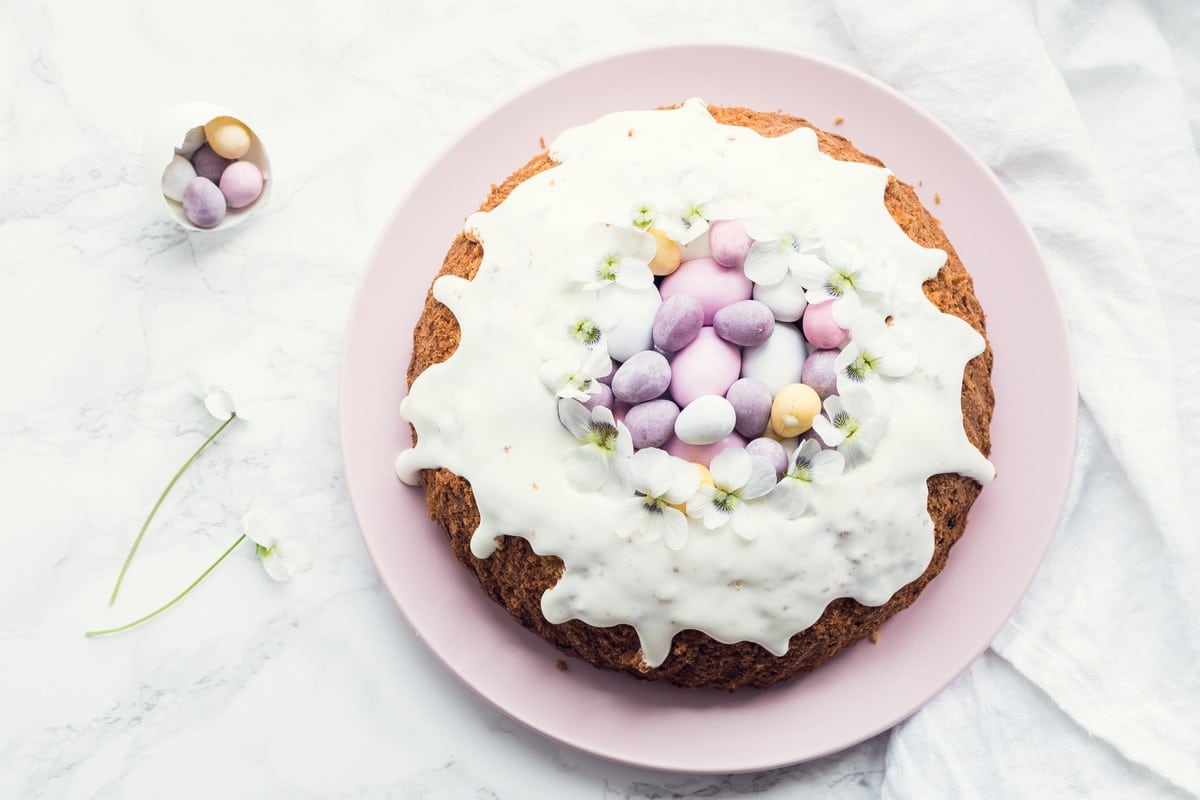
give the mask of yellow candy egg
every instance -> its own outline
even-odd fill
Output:
[[[681,252],[678,244],[667,236],[663,231],[651,227],[646,230],[655,237],[656,245],[656,251],[654,257],[649,263],[649,267],[652,273],[657,276],[664,276],[669,275],[677,270],[681,261]]]
[[[219,155],[229,159],[238,159],[245,155],[249,150],[251,143],[251,135],[249,130],[241,121],[229,116],[217,116],[204,125],[204,133],[210,147]]]
[[[796,436],[812,428],[812,421],[821,412],[821,401],[815,390],[801,382],[785,386],[774,398],[771,409],[771,428],[778,435],[784,437]]]
[[[697,468],[700,473],[701,485],[705,485],[711,487],[715,486],[710,470],[705,465],[693,462],[693,466]],[[686,501],[678,504],[670,504],[670,507],[674,508],[686,514]]]

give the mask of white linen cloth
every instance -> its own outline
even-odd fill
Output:
[[[1200,484],[1200,440],[1193,428],[1200,413],[1200,206],[1200,2],[1062,2],[879,3],[868,0],[834,0],[846,31],[871,71],[948,124],[993,169],[1038,239],[1067,316],[1078,374],[1080,407],[1075,469],[1060,529],[1030,591],[987,653],[950,687],[893,732],[888,749],[884,798],[1186,797],[1200,795],[1200,542],[1195,496]]]

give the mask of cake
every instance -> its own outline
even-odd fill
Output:
[[[493,190],[451,245],[417,324],[402,415],[412,426],[414,446],[397,456],[397,475],[424,490],[430,515],[446,532],[451,549],[489,597],[556,648],[600,668],[689,687],[766,687],[824,663],[909,605],[943,568],[982,486],[990,480],[991,354],[972,281],[939,224],[908,186],[845,139],[783,113],[710,106],[694,99],[674,108],[613,113],[563,134]]]

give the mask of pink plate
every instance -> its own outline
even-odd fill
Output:
[[[421,638],[472,688],[503,711],[551,738],[600,756],[652,768],[700,772],[754,771],[797,763],[853,745],[901,721],[951,681],[987,646],[1030,584],[1057,525],[1072,463],[1077,399],[1064,322],[1034,239],[991,174],[950,132],[891,89],[862,75],[814,58],[741,47],[688,46],[631,53],[576,69],[528,91],[483,120],[448,150],[399,204],[367,265],[349,321],[342,362],[339,415],[346,480],[363,537],[386,586]],[[556,671],[557,651],[525,630],[483,595],[472,577],[456,562],[440,530],[428,520],[421,492],[401,485],[393,474],[394,458],[411,440],[396,411],[404,394],[413,327],[448,245],[489,188],[539,151],[538,140],[608,112],[682,102],[693,95],[712,103],[789,111],[845,135],[914,186],[938,216],[974,277],[996,355],[994,379],[997,403],[992,435],[999,478],[980,496],[966,538],[956,546],[948,566],[912,607],[888,623],[878,644],[859,643],[814,673],[767,691],[722,693],[643,683],[571,660],[568,671]]]

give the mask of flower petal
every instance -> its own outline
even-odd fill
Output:
[[[803,286],[810,289],[822,286],[832,271],[831,267],[815,255],[793,252],[789,259],[789,270],[791,274],[800,280]]]
[[[273,548],[279,540],[278,525],[274,517],[259,510],[253,509],[243,516],[241,526],[243,532],[254,544],[267,548]]]
[[[705,509],[702,521],[705,528],[709,530],[717,530],[723,528],[729,521],[731,516],[729,512],[710,502]]]
[[[668,502],[676,505],[687,502],[696,493],[700,486],[700,471],[695,464],[678,459],[679,465],[669,490],[663,495]]]
[[[836,427],[824,416],[819,415],[813,419],[812,429],[821,439],[827,445],[833,447],[840,445],[843,441],[845,437],[842,431]]]
[[[751,472],[748,479],[741,489],[740,495],[743,500],[751,500],[765,495],[776,486],[776,477],[774,468],[766,459],[751,455]]]
[[[273,580],[280,582],[289,581],[295,571],[290,564],[280,557],[274,549],[258,549],[257,553],[264,569]]]
[[[613,534],[623,538],[628,538],[634,533],[640,530],[646,513],[644,507],[643,500],[639,497],[630,497],[618,501],[619,512]]]
[[[587,435],[589,430],[589,423],[592,418],[587,409],[578,401],[574,399],[562,398],[557,403],[558,417],[563,426],[577,439],[583,440]]]
[[[308,571],[313,566],[314,560],[312,552],[308,545],[302,540],[294,538],[280,540],[275,549],[276,554],[292,569],[293,574]]]
[[[616,283],[632,289],[643,289],[653,284],[655,278],[645,262],[640,262],[629,259],[624,259],[619,263],[616,279]]]
[[[834,450],[821,450],[811,457],[811,479],[813,483],[824,484],[832,482],[843,472],[845,464],[844,455]]]
[[[758,538],[759,532],[759,528],[753,515],[750,508],[744,507],[737,509],[730,517],[730,521],[735,533],[741,538],[747,541],[753,541]]]
[[[786,519],[794,519],[800,517],[809,506],[810,490],[807,482],[788,477],[784,477],[768,497],[768,502],[780,512]]]
[[[569,451],[564,458],[564,469],[568,480],[574,488],[586,492],[596,491],[606,483],[610,475],[610,461],[601,449],[591,443]]]
[[[203,402],[206,409],[214,418],[223,421],[228,420],[235,412],[235,406],[233,397],[226,389],[215,387],[205,395]]]
[[[684,514],[673,508],[665,508],[661,516],[663,524],[663,537],[668,548],[672,550],[679,550],[683,548],[687,541],[689,530],[688,520]]]
[[[715,485],[731,491],[739,489],[745,485],[752,475],[753,468],[752,457],[742,448],[731,448],[723,451],[714,458],[710,465],[710,471]]]
[[[686,508],[688,516],[695,518],[702,518],[708,509],[713,506],[712,501],[715,495],[715,491],[712,487],[705,485],[701,485],[693,496],[687,501]]]
[[[744,263],[744,274],[755,283],[765,285],[773,285],[779,283],[789,272],[789,260],[778,239],[766,241],[756,241],[751,246]]]

